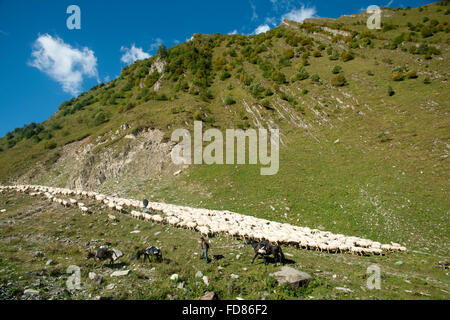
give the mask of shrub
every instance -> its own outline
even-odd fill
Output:
[[[427,77],[425,77],[423,81],[424,84],[431,84],[431,80]]]
[[[367,75],[371,76],[375,76],[374,75],[373,71],[369,70],[367,71]]]
[[[334,52],[329,58],[331,60],[338,60],[339,58],[339,54],[338,52]]]
[[[426,38],[432,36],[433,34],[433,32],[431,28],[427,26],[424,26],[422,27],[420,32],[421,32],[422,37]]]
[[[396,71],[392,72],[392,73],[391,77],[393,81],[402,81],[404,79],[404,75],[403,72],[399,71]]]
[[[95,115],[93,120],[94,126],[97,126],[106,122],[109,121],[109,120],[105,112],[101,111]]]
[[[231,74],[229,72],[225,71],[220,75],[220,80],[224,81],[225,80],[231,77]]]
[[[194,120],[202,121],[204,120],[204,116],[202,112],[199,110],[198,110],[194,112],[193,116]]]
[[[319,82],[320,80],[320,79],[319,75],[315,74],[314,73],[311,77],[311,80],[314,82]]]
[[[303,95],[306,95],[309,91],[307,89],[303,89],[302,92]]]
[[[51,140],[49,141],[48,141],[44,144],[44,148],[50,150],[56,148],[57,145],[55,141]]]
[[[387,87],[388,95],[388,96],[392,96],[396,93],[395,92],[391,86],[389,86]]]
[[[333,69],[332,68],[332,73],[335,74],[337,74],[341,72],[342,71],[342,67],[338,65],[335,65]]]
[[[232,97],[231,95],[227,95],[224,100],[225,105],[231,105],[236,103],[236,102]]]
[[[338,87],[345,86],[347,83],[347,81],[344,76],[345,75],[339,74],[338,75],[333,77],[331,80],[331,84],[334,86]]]
[[[406,77],[409,79],[414,79],[418,77],[417,74],[418,73],[414,70],[411,70],[406,73]]]
[[[268,99],[264,99],[261,101],[261,105],[265,108],[269,110],[274,110],[273,106],[271,106],[270,101]]]

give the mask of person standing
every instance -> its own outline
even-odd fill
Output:
[[[201,258],[205,258],[206,263],[208,263],[210,262],[208,256],[208,250],[210,246],[208,242],[202,237],[201,237],[199,241],[200,245],[201,245],[202,251]]]

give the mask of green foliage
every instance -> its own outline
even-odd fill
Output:
[[[232,105],[236,103],[236,102],[231,95],[226,95],[224,101],[225,105]]]
[[[387,88],[388,96],[392,96],[396,93],[395,92],[391,86],[389,84]]]
[[[311,80],[314,82],[320,82],[320,78],[318,74],[314,74],[312,75],[311,76]]]
[[[223,71],[225,72],[222,72],[220,76],[220,80],[224,81],[225,80],[231,77],[231,74],[227,71]]]
[[[409,79],[414,79],[418,77],[417,72],[414,70],[410,70],[406,73],[406,77]]]
[[[333,54],[329,56],[329,60],[335,61],[333,60],[338,60],[340,56],[338,52],[334,52]]]
[[[51,141],[47,141],[44,145],[44,148],[48,150],[50,150],[56,148],[57,144],[54,140],[49,140]]]
[[[420,31],[421,34],[423,38],[425,38],[429,37],[433,35],[433,33],[432,29],[428,26],[423,26]]]
[[[424,84],[431,84],[431,81],[429,77],[425,77],[423,81]]]
[[[344,51],[342,52],[340,57],[343,62],[346,62],[354,59],[354,55],[350,52],[348,51]]]
[[[102,111],[100,111],[94,116],[93,120],[93,124],[94,126],[98,126],[104,123],[109,121],[109,118],[106,112]]]
[[[301,67],[298,73],[294,75],[294,76],[292,80],[295,81],[300,80],[304,80],[308,78],[309,78],[309,74],[307,70],[303,67]]]
[[[402,71],[393,71],[391,75],[391,79],[394,81],[402,81],[404,79],[404,75]]]

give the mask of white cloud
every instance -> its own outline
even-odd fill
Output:
[[[96,77],[98,82],[97,61],[93,51],[86,47],[81,50],[74,48],[67,44],[59,37],[53,37],[47,34],[38,37],[33,46],[32,56],[33,60],[29,62],[29,65],[38,69],[46,74],[61,84],[64,91],[76,96],[81,90],[81,86],[84,76],[91,77]]]
[[[253,33],[253,34],[257,35],[256,34],[264,33],[270,30],[270,27],[266,24],[262,25],[261,25],[256,28]]]
[[[238,34],[238,33],[237,29],[234,29],[234,30],[228,33],[228,35],[234,35]]]
[[[137,60],[141,60],[149,58],[151,55],[145,52],[144,52],[142,48],[135,47],[134,43],[130,48],[129,48],[122,46],[120,50],[126,52],[121,56],[121,61],[127,64],[131,64]]]
[[[299,9],[294,9],[287,13],[282,16],[282,20],[287,19],[292,20],[297,22],[301,22],[306,19],[314,17],[316,13],[316,9],[314,7],[310,8],[306,8],[302,5],[303,6]]]

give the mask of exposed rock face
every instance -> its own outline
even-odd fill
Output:
[[[312,276],[307,273],[303,272],[287,266],[283,266],[281,270],[270,275],[276,279],[279,284],[287,283],[293,287],[293,288],[297,288],[303,286],[307,286],[312,279]]]

